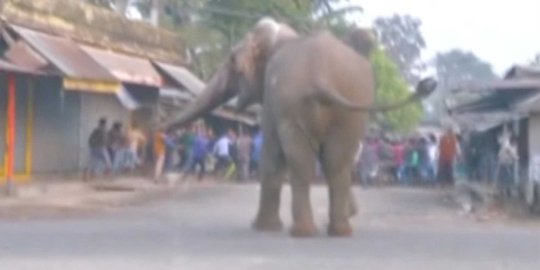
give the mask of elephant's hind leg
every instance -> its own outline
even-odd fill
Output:
[[[280,137],[291,177],[290,181],[292,194],[292,207],[293,225],[290,231],[291,235],[295,237],[309,237],[317,234],[317,229],[314,222],[310,198],[310,184],[316,177],[316,159],[315,150],[310,143],[309,138],[306,138],[304,133],[293,126],[285,130],[280,130]]]
[[[260,167],[261,177],[260,199],[258,212],[255,220],[253,224],[253,229],[261,231],[277,231],[281,230],[283,226],[279,214],[281,190],[283,181],[285,177],[286,171],[284,156],[280,149],[278,137],[269,132],[268,132],[264,134],[264,141]]]
[[[356,204],[351,191],[351,170],[354,157],[354,145],[347,145],[347,142],[342,140],[332,140],[323,146],[322,158],[323,170],[328,183],[330,203],[329,212],[330,223],[328,229],[329,236],[349,236],[353,233],[349,218],[356,213]]]

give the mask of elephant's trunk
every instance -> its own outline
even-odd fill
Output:
[[[200,95],[190,104],[185,108],[165,121],[165,128],[172,128],[184,125],[200,117],[206,113],[211,111],[231,98],[234,94],[235,89],[230,89],[229,84],[229,76],[230,70],[229,63],[227,62],[219,68],[217,72],[213,76]]]

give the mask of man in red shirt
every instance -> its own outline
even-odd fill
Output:
[[[459,151],[458,141],[456,136],[450,127],[442,137],[441,137],[439,145],[439,158],[438,179],[442,184],[452,185],[454,182],[454,162],[457,155]]]

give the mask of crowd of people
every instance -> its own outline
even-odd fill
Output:
[[[159,182],[165,173],[173,172],[180,173],[184,176],[192,175],[201,180],[209,173],[220,178],[234,179],[244,181],[256,178],[260,159],[263,139],[261,131],[237,133],[234,129],[229,129],[216,136],[214,130],[202,122],[186,127],[173,130],[159,130],[147,136],[134,125],[126,129],[120,122],[115,122],[109,129],[107,119],[102,118],[91,134],[88,141],[90,156],[85,178],[108,176],[117,176],[129,173],[134,173],[145,164],[153,168],[153,178]],[[419,184],[453,185],[457,176],[472,180],[480,178],[481,155],[478,142],[463,138],[450,129],[440,136],[434,134],[398,139],[391,139],[386,136],[368,136],[362,145],[362,150],[354,174],[355,179],[365,186],[387,181],[406,185]],[[501,136],[495,159],[495,165],[490,167],[493,177],[502,190],[508,191],[515,181],[515,169],[519,159],[516,147],[516,138],[511,136]]]
[[[486,180],[496,184],[502,192],[508,193],[516,182],[516,170],[520,159],[517,149],[516,137],[505,133],[499,136],[498,147],[490,147],[489,151],[494,153],[493,161],[486,163],[487,157],[481,157],[485,151],[481,149],[481,143],[456,133],[451,129],[447,129],[442,135],[438,136],[434,134],[420,135],[404,139],[392,139],[382,136],[377,137],[371,136],[364,141],[362,151],[357,166],[355,177],[361,184],[370,185],[386,181],[405,185],[416,184],[454,185],[456,178],[472,181],[479,181]],[[489,176],[481,171],[489,171]]]
[[[146,142],[146,139],[142,132],[134,125],[127,131],[120,122],[115,122],[109,130],[107,124],[107,119],[101,118],[97,126],[92,132],[88,141],[90,155],[89,162],[85,176],[88,178],[105,174],[117,175],[128,172],[133,173],[142,163],[140,150]]]
[[[387,137],[381,137],[369,136],[363,144],[362,151],[358,163],[356,176],[362,184],[369,185],[382,180],[406,184],[422,183],[431,184],[452,184],[454,180],[454,174],[459,168],[459,160],[460,146],[457,135],[449,130],[439,138],[434,134],[398,139],[390,139]]]
[[[164,172],[181,172],[184,176],[191,175],[196,175],[199,180],[202,180],[206,174],[211,173],[217,176],[225,177],[230,179],[234,178],[240,181],[245,181],[251,179],[257,171],[257,166],[260,155],[260,150],[262,146],[262,136],[260,131],[254,132],[245,131],[238,134],[234,129],[230,129],[217,136],[213,129],[202,123],[198,123],[184,128],[166,132],[158,132],[154,139],[154,147],[162,145],[159,149],[154,149],[154,152],[159,154],[158,160],[164,159],[164,162],[156,162],[154,178],[159,181]]]
[[[260,131],[252,132],[243,132],[238,135],[232,128],[216,137],[214,130],[203,123],[199,123],[186,127],[173,130],[158,130],[148,136],[149,140],[135,125],[126,130],[120,122],[115,122],[109,130],[106,119],[102,118],[91,134],[88,141],[90,156],[86,174],[87,178],[110,175],[115,176],[134,172],[145,164],[151,164],[153,168],[153,178],[159,182],[165,173],[173,172],[188,175],[196,175],[199,180],[203,179],[206,174],[210,173],[243,181],[251,179],[256,175],[262,146],[262,135]]]

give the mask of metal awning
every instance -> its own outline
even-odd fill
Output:
[[[82,50],[79,47],[75,42],[61,37],[50,35],[38,32],[22,27],[14,25],[9,25],[13,30],[37,52],[62,72],[66,76],[70,78],[89,80],[110,81],[114,82],[117,79],[108,72],[108,71]]]
[[[516,120],[520,120],[528,116],[526,114],[511,112],[490,112],[488,113],[468,113],[454,116],[453,120],[463,129],[472,131],[483,132],[506,123]]]
[[[88,54],[93,59],[102,66],[106,68],[116,79],[124,83],[138,84],[147,86],[160,87],[162,84],[161,76],[153,66],[149,60],[145,59],[116,53],[87,46],[81,46],[82,50]]]
[[[476,83],[465,85],[459,88],[450,90],[453,92],[464,92],[462,91],[471,92],[471,91],[478,92],[486,91],[488,92],[497,90],[506,91],[515,91],[531,89],[540,89],[540,79],[530,78],[532,79],[516,79],[504,80],[489,82],[484,82]]]
[[[187,69],[180,66],[176,66],[160,62],[154,62],[158,70],[162,71],[165,75],[171,79],[180,87],[182,87],[188,91],[195,96],[198,96],[203,91],[205,87],[205,83]]]
[[[1,71],[17,73],[26,74],[39,74],[41,73],[28,69],[25,68],[3,60],[0,60],[0,69]]]
[[[44,69],[50,65],[49,61],[43,57],[30,47],[30,45],[23,40],[20,40],[12,44],[11,43],[4,56],[8,61],[20,67],[30,70],[35,71]]]

